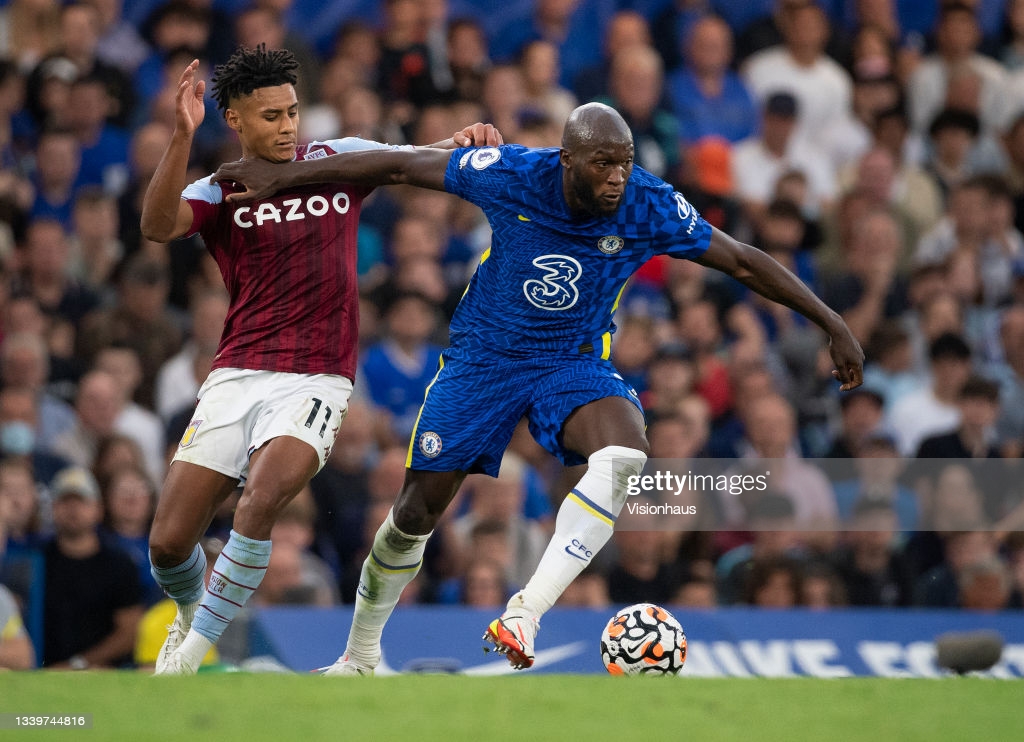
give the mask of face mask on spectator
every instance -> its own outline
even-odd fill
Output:
[[[30,454],[35,447],[35,432],[31,426],[21,421],[14,421],[0,425],[0,449],[7,454],[19,456]]]

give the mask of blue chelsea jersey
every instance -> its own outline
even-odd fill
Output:
[[[456,149],[445,174],[445,189],[481,207],[493,229],[491,247],[485,252],[450,325],[451,346],[474,355],[491,352],[520,355],[541,351],[587,352],[590,348],[607,358],[614,329],[613,316],[628,278],[648,259],[661,254],[690,259],[703,255],[710,243],[711,227],[673,186],[635,166],[618,210],[610,215],[573,217],[562,194],[562,171],[558,148],[528,149],[515,144],[496,148]]]

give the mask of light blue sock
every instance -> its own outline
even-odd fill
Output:
[[[210,641],[216,643],[226,627],[234,618],[261,582],[269,564],[272,542],[247,538],[232,530],[228,541],[214,565],[207,590],[192,623],[192,629]]]
[[[151,574],[167,595],[180,605],[195,603],[202,597],[204,589],[204,580],[207,563],[206,556],[201,547],[197,543],[192,553],[186,560],[177,566],[166,568],[160,568],[151,563]]]

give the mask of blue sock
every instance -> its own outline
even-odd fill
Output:
[[[250,539],[232,530],[228,541],[217,560],[211,575],[208,588],[192,623],[192,629],[215,644],[227,626],[234,618],[261,582],[268,566],[271,552],[271,541]]]
[[[205,553],[198,544],[194,548],[192,554],[183,562],[177,566],[166,568],[161,568],[151,564],[151,574],[167,595],[179,604],[188,604],[198,602],[204,593],[204,580],[207,563]]]

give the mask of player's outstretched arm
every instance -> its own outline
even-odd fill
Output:
[[[223,164],[213,176],[214,182],[233,181],[245,186],[245,191],[228,195],[226,200],[233,202],[267,197],[285,188],[308,184],[337,182],[372,186],[396,184],[406,184],[444,191],[444,176],[452,151],[427,147],[398,150],[370,150],[338,154],[319,159],[278,163],[272,163],[256,158]]]
[[[176,98],[175,128],[170,142],[149,184],[144,198],[141,219],[141,231],[146,238],[158,242],[167,242],[185,233],[192,224],[192,208],[180,196],[185,186],[189,155],[193,138],[205,115],[203,100],[205,80],[196,81],[194,77],[200,61],[194,60],[186,68],[180,78]]]
[[[864,355],[860,345],[838,313],[828,307],[801,281],[787,269],[764,252],[737,241],[720,230],[713,228],[711,243],[707,251],[696,262],[721,271],[735,278],[760,295],[797,311],[822,328],[828,336],[830,353],[835,366],[833,374],[841,383],[841,390],[846,391],[861,385],[863,381],[863,367]]]

